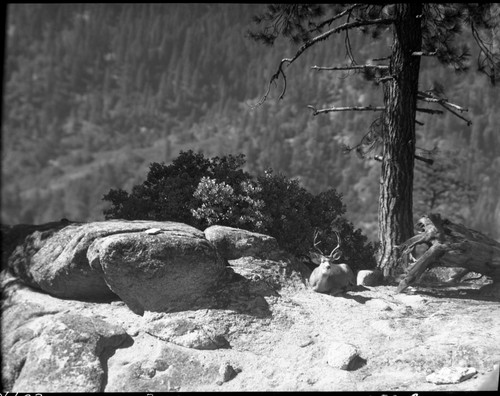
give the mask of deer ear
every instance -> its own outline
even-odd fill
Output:
[[[319,254],[315,252],[311,251],[309,252],[309,256],[312,262],[317,265],[319,266],[321,262],[322,255]]]

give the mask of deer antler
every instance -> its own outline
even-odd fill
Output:
[[[319,249],[317,245],[318,245],[322,242],[320,241],[316,242],[317,238],[319,234],[319,230],[316,229],[314,233],[314,237],[313,244],[314,248],[322,255],[324,255],[322,251]]]
[[[337,245],[331,252],[329,256],[330,257],[335,260],[337,260],[341,257],[342,253],[342,251],[339,251],[339,249],[341,245],[341,240],[338,232],[336,230],[335,233],[337,237]]]

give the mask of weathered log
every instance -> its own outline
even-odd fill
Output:
[[[443,218],[438,214],[430,214],[421,218],[417,224],[420,232],[397,247],[402,250],[401,258],[406,260],[417,245],[426,244],[429,248],[408,270],[404,278],[398,285],[397,292],[401,292],[418,279],[423,272],[431,266],[452,267],[460,267],[472,272],[480,273],[489,277],[495,282],[500,282],[500,243],[475,230],[468,228],[461,224],[457,224]]]

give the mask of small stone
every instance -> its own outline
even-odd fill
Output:
[[[426,381],[436,384],[453,384],[461,382],[466,380],[474,376],[477,372],[476,368],[468,367],[444,367],[438,371],[431,374],[426,377]]]
[[[162,231],[161,229],[157,228],[152,228],[150,229],[144,231],[144,232],[151,235],[155,235],[161,233]]]
[[[237,375],[238,371],[233,368],[228,362],[223,362],[225,363],[222,363],[219,369],[219,378],[217,382],[215,382],[219,385],[220,385],[225,382],[227,382],[234,378]]]
[[[357,285],[368,286],[378,286],[382,284],[383,280],[383,275],[381,271],[379,270],[360,270],[357,275]]]
[[[349,370],[352,365],[352,362],[359,356],[357,348],[351,344],[335,342],[330,345],[328,350],[326,354],[326,360],[328,364],[332,367],[343,370]]]

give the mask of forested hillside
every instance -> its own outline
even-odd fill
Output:
[[[256,175],[270,167],[300,181],[313,194],[333,187],[343,194],[351,222],[375,238],[380,163],[343,153],[343,144],[354,146],[368,130],[376,115],[372,112],[347,112],[313,116],[307,106],[381,105],[382,89],[352,73],[310,70],[313,65],[328,66],[346,63],[344,37],[332,36],[327,45],[314,48],[287,71],[287,95],[279,102],[280,86],[271,91],[271,98],[260,107],[252,107],[263,95],[280,59],[292,55],[296,47],[285,40],[269,48],[247,39],[247,30],[253,26],[250,18],[264,6],[260,4],[214,4],[9,4],[7,16],[2,125],[2,223],[41,223],[66,217],[78,221],[101,220],[106,204],[101,197],[112,188],[128,189],[144,180],[150,162],[171,162],[181,150],[201,150],[207,156],[244,153],[247,159],[246,170]],[[435,167],[418,164],[414,198],[415,218],[432,209],[499,239],[500,234],[500,89],[476,72],[458,75],[432,58],[422,59],[421,90],[431,89],[436,81],[442,84],[449,100],[470,110],[463,115],[473,121],[471,126],[447,111],[442,115],[419,115],[417,148],[435,151]],[[389,43],[362,36],[350,36],[357,63],[369,62],[373,57],[387,56]]]

